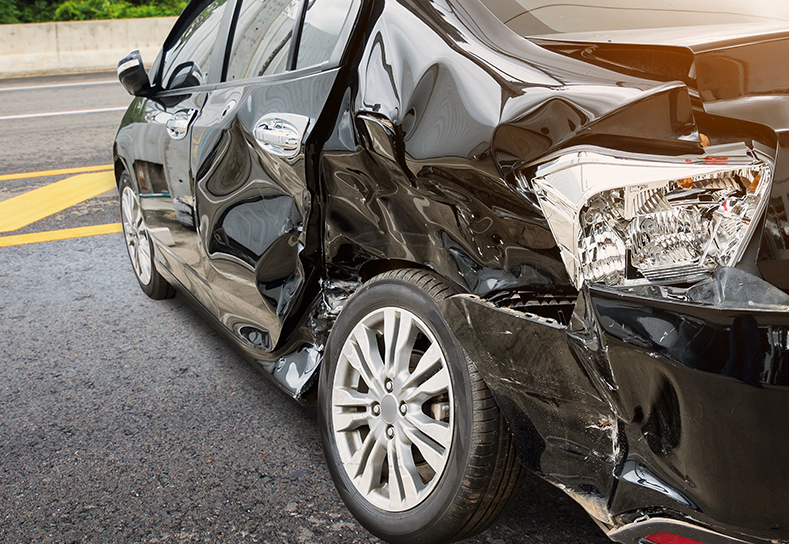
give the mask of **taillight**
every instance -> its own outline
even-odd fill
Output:
[[[641,540],[653,544],[706,544],[699,541],[670,533],[660,532],[646,536]]]

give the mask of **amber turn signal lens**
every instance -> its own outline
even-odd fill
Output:
[[[761,176],[760,174],[756,174],[752,182],[749,186],[747,190],[749,192],[754,193],[758,190],[759,184],[761,180]]]

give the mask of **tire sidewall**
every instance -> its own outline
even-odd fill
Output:
[[[441,540],[446,529],[438,525],[455,502],[467,469],[470,449],[472,396],[469,384],[465,355],[442,316],[435,301],[418,287],[403,280],[388,279],[369,283],[361,288],[350,300],[335,323],[327,343],[319,387],[319,417],[321,434],[328,465],[339,493],[353,515],[369,530],[381,538],[400,542]],[[449,370],[453,390],[454,426],[449,458],[436,486],[425,500],[414,508],[401,512],[388,512],[373,506],[359,493],[340,463],[330,417],[333,383],[338,357],[347,338],[358,322],[373,311],[388,306],[394,306],[408,310],[422,319],[442,346]]]

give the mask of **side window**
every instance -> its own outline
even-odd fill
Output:
[[[299,0],[243,0],[239,14],[228,63],[226,80],[242,79],[283,72],[287,69],[287,63],[296,18],[298,14]]]
[[[296,69],[319,64],[330,59],[338,40],[346,19],[353,4],[352,0],[308,0],[304,23],[300,40],[296,65]]]
[[[166,89],[175,89],[206,84],[211,57],[215,45],[220,24],[222,20],[227,0],[215,0],[207,3],[206,7],[201,11],[197,11],[197,15],[188,25],[184,32],[164,54],[162,86]]]

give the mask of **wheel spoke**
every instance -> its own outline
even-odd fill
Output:
[[[364,412],[335,412],[333,419],[336,432],[345,432],[352,431],[358,428],[369,424],[368,415]]]
[[[403,428],[406,435],[411,442],[415,445],[432,469],[437,473],[443,468],[445,461],[444,455],[447,450],[433,440],[415,427],[407,426],[404,425]]]
[[[152,259],[149,239],[143,234],[139,239],[137,250],[138,259],[140,271],[140,279],[145,285],[151,280],[152,267]]]
[[[383,466],[383,461],[387,451],[385,446],[381,444],[379,440],[375,438],[375,433],[370,432],[367,436],[359,450],[353,456],[349,464],[354,476],[355,483],[363,493],[368,494],[380,483],[381,474]]]
[[[413,504],[418,501],[419,495],[425,487],[418,472],[411,448],[406,444],[400,441],[392,441],[396,443],[398,466],[397,472],[403,487],[405,494],[405,498],[408,503]]]
[[[138,253],[140,258],[141,265],[145,264],[149,264],[151,260],[150,247],[147,237],[143,236],[139,239],[138,249]]]
[[[135,223],[134,224],[138,232],[144,232],[145,228],[142,212],[140,207],[135,205],[134,213],[134,219]]]
[[[133,217],[132,208],[132,203],[133,195],[129,193],[129,191],[124,190],[122,197],[122,213],[124,222],[127,226],[130,232],[133,231],[134,224]]]
[[[403,384],[404,389],[409,388],[420,382],[428,383],[432,378],[426,381],[425,379],[437,366],[441,364],[443,358],[443,354],[440,345],[434,342],[422,356],[413,372]],[[447,370],[445,368],[441,370]]]
[[[129,246],[128,245],[132,264],[135,272],[138,277],[140,276],[140,268],[138,256],[138,247],[135,239]]]
[[[385,308],[383,314],[384,314],[383,327],[384,348],[385,352],[384,357],[384,364],[387,371],[387,375],[392,376],[391,370],[393,365],[393,357],[399,326],[399,322],[402,317],[398,311],[394,308]]]
[[[389,472],[388,477],[389,505],[392,509],[399,509],[402,505],[405,493],[402,484],[400,470],[398,464],[398,457],[396,445],[399,441],[395,440],[389,440],[387,446],[387,456]]]
[[[451,429],[448,423],[436,420],[421,412],[407,415],[406,420],[418,430],[436,442],[445,449],[450,446],[451,438]]]
[[[362,426],[369,425],[369,419],[370,415],[367,411],[361,412],[344,410],[341,408],[351,408],[368,407],[373,404],[374,399],[368,395],[348,388],[336,388],[333,393],[332,404],[339,410],[335,410],[333,419],[336,432],[345,432],[352,431]]]
[[[399,376],[403,374],[407,374],[411,356],[419,330],[415,324],[410,314],[402,313],[400,317],[397,338],[393,355],[393,376]]]
[[[350,460],[345,465],[348,470],[349,475],[353,478],[357,478],[363,469],[363,465],[371,450],[375,446],[376,440],[373,433],[369,433],[364,440],[361,445],[353,454]]]
[[[375,332],[362,324],[355,328],[345,346],[344,353],[350,363],[360,374],[370,390],[374,391],[379,397],[383,395],[384,366],[379,353]]]
[[[341,388],[334,388],[332,401],[334,406],[341,407],[369,407],[375,402],[374,398],[367,394],[348,388],[343,387]]]

